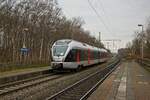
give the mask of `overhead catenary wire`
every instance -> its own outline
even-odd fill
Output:
[[[101,7],[101,11],[102,10],[105,17],[105,18],[110,25],[110,21],[106,11],[104,8],[103,4],[101,0],[97,0],[99,3]]]
[[[88,2],[90,6],[97,16],[100,21],[104,26],[105,28],[109,33],[112,33],[108,27],[105,23],[105,22],[99,14],[95,8],[90,1],[91,0],[88,0]],[[111,34],[111,35],[112,35],[113,34]]]

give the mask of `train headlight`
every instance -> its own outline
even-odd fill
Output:
[[[54,69],[63,68],[63,64],[61,63],[53,63],[52,69],[53,68]]]

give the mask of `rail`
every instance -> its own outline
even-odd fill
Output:
[[[109,65],[107,66],[109,67],[107,67],[102,70],[96,72],[77,82],[72,85],[71,85],[55,94],[45,99],[48,100],[73,100],[71,99],[76,100],[83,100],[89,97],[89,96],[103,81],[108,77],[110,73],[115,70],[120,61],[121,60],[118,60],[113,63]]]
[[[0,96],[10,94],[8,93],[16,92],[16,91],[31,87],[37,85],[41,84],[42,83],[50,81],[56,79],[63,77],[63,75],[62,75],[48,74],[50,75],[46,75],[34,78],[33,79],[23,80],[16,82],[0,86]]]

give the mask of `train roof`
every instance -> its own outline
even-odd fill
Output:
[[[79,42],[75,40],[69,39],[60,39],[62,40],[58,40],[53,44],[56,45],[69,45],[70,47],[74,47],[86,49],[98,50],[102,52],[107,52],[107,50],[102,48],[98,48],[87,44],[82,42]]]

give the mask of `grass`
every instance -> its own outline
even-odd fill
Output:
[[[50,66],[50,64],[27,64],[29,65],[25,64],[27,65],[23,64],[25,65],[21,64],[23,65],[19,64],[10,64],[6,65],[5,63],[5,66],[1,65],[0,66],[0,76],[13,73],[18,73],[28,71],[32,71],[38,68],[39,69],[43,69],[47,67],[45,66]],[[113,58],[109,61],[113,62],[115,59],[116,58]]]
[[[0,68],[0,73],[5,72],[9,72],[7,71],[11,72],[9,71],[20,70],[29,69],[36,68],[40,68],[45,67],[50,65],[46,64],[32,64],[30,65],[16,65],[2,66]]]

